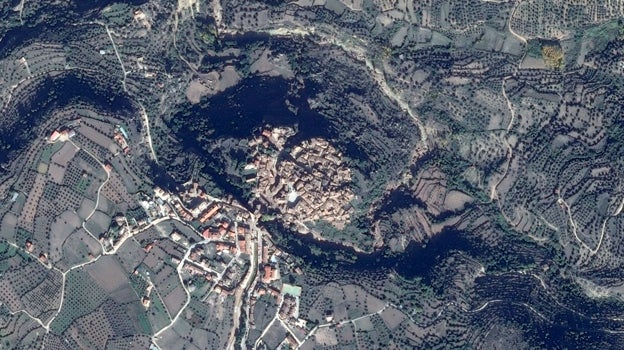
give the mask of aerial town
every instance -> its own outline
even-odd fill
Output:
[[[439,1],[379,0],[177,0],[30,1],[12,0],[0,5],[0,349],[193,350],[220,349],[273,350],[490,349],[624,349],[624,123],[624,0],[443,0]]]
[[[260,203],[279,212],[284,222],[296,224],[302,232],[310,232],[305,223],[324,221],[341,230],[349,221],[352,210],[351,203],[353,199],[351,172],[345,163],[340,152],[324,139],[318,138],[306,140],[295,146],[288,152],[284,152],[284,145],[294,132],[288,128],[265,128],[260,136],[250,142],[250,147],[257,147],[254,161],[245,168],[256,175],[249,178],[257,183],[254,193]],[[269,152],[272,147],[278,152]]]

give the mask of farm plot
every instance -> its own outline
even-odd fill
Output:
[[[163,332],[158,341],[159,347],[162,349],[178,350],[187,349],[189,348],[183,344],[188,343],[187,339],[191,335],[192,327],[184,320],[180,318],[176,322],[173,327],[168,328],[167,330]],[[189,349],[198,349],[194,346]]]
[[[227,347],[228,336],[232,326],[231,311],[234,306],[234,298],[230,296],[226,298],[217,298],[211,299],[208,303],[204,303],[196,298],[192,298],[187,309],[182,313],[180,318],[174,324],[174,326],[163,332],[158,342],[161,348],[174,349],[181,349],[180,340],[187,340],[191,338],[203,341],[194,343],[199,345],[199,349],[223,349]]]
[[[100,286],[96,282],[83,268],[78,268],[70,271],[66,276],[66,284],[62,307],[58,314],[50,325],[50,330],[59,335],[65,332],[75,320],[94,311],[106,300],[107,296],[106,291]]]
[[[80,204],[80,206],[77,211],[77,213],[81,220],[86,220],[86,219],[91,213],[94,209],[95,207],[95,203],[92,199],[84,198]]]
[[[91,349],[104,349],[108,340],[113,334],[113,330],[106,317],[106,314],[101,306],[100,308],[77,319],[74,325],[73,324],[68,333],[83,334],[88,334],[88,337],[81,337],[75,340],[79,343],[85,345]]]
[[[184,305],[187,299],[187,295],[181,284],[180,284],[171,291],[171,292],[164,296],[164,302],[166,307],[173,316],[178,313]]]
[[[266,344],[269,349],[277,349],[279,345],[286,337],[288,333],[287,331],[280,322],[274,322],[269,329],[262,338],[262,341]],[[323,330],[328,328],[324,328]]]
[[[100,243],[87,233],[84,229],[81,228],[74,231],[64,242],[62,248],[62,259],[58,263],[60,267],[66,270],[72,267],[90,260],[90,256],[93,257],[100,255],[102,252]]]
[[[65,175],[65,169],[64,167],[60,165],[55,163],[51,163],[48,168],[48,175],[50,176],[50,180],[57,184],[61,185],[63,183],[63,179]]]
[[[115,204],[120,210],[126,212],[129,208],[137,207],[135,196],[130,195],[126,189],[122,179],[121,179],[120,175],[113,171],[110,175],[109,181],[102,187],[101,194],[107,198]]]
[[[127,239],[118,249],[116,254],[119,259],[121,264],[125,270],[126,274],[131,274],[141,263],[147,254],[144,250],[139,243],[132,239]]]
[[[52,144],[47,144],[41,149],[39,159],[40,163],[45,163],[43,164],[49,165],[53,157],[57,152],[63,148],[63,143],[56,143]]]
[[[49,238],[50,246],[50,261],[57,262],[62,259],[62,248],[67,239],[75,230],[81,226],[81,220],[74,211],[66,211],[54,220],[50,228]]]
[[[7,305],[11,310],[25,310],[35,317],[42,316],[46,318],[48,313],[59,305],[61,289],[61,275],[56,271],[47,269],[36,260],[22,250],[2,240],[0,244],[0,302]]]
[[[0,238],[6,239],[13,240],[15,236],[17,227],[17,223],[18,219],[16,215],[10,212],[4,215],[0,223]]]
[[[43,174],[37,174],[35,178],[35,182],[29,192],[24,208],[20,214],[19,223],[25,228],[30,230],[34,230],[34,220],[37,213],[37,206],[40,201],[44,188],[46,181],[46,176]]]
[[[153,274],[151,275],[152,281],[163,297],[164,297],[170,293],[175,289],[181,287],[181,285],[177,271],[172,267],[166,264],[159,263],[160,268],[157,270],[152,270]],[[147,265],[148,259],[145,260]]]
[[[142,335],[137,335],[122,337],[115,337],[108,340],[107,347],[108,350],[141,350],[150,348],[151,342],[151,337],[146,335]]]
[[[69,164],[79,150],[76,146],[69,142],[61,143],[62,147],[52,155],[51,159],[51,163],[56,164],[60,166],[65,167]]]
[[[134,301],[138,301],[138,298],[131,286],[125,271],[124,271],[117,258],[112,256],[103,256],[94,263],[87,265],[85,269],[89,276],[99,284],[108,296],[116,302],[122,304]]]
[[[108,215],[100,211],[95,211],[91,217],[85,222],[85,226],[91,233],[97,237],[101,234],[106,232],[109,226],[112,218]]]
[[[127,305],[118,304],[111,299],[106,299],[95,311],[81,317],[74,322],[63,335],[67,337],[73,338],[74,342],[84,349],[107,349],[109,340],[115,338],[130,337],[136,334],[150,334],[151,330],[148,323],[146,328],[141,327],[142,319],[146,319],[143,311],[138,303]]]
[[[153,330],[157,331],[163,328],[169,324],[171,320],[170,316],[163,302],[158,293],[152,291],[150,295],[150,305],[147,311],[147,316]]]
[[[42,273],[43,277],[41,283],[24,295],[22,299],[25,309],[30,310],[31,314],[46,322],[51,319],[58,308],[61,300],[62,278],[61,274],[54,270],[48,270]]]
[[[96,144],[104,149],[108,150],[112,153],[114,153],[116,147],[112,139],[113,138],[103,134],[97,130],[83,122],[80,127],[77,130],[77,131]]]
[[[0,336],[2,348],[11,349],[36,349],[41,347],[45,330],[34,320],[24,313],[17,313],[12,315],[6,305],[0,305]]]
[[[107,215],[112,217],[117,211],[117,208],[115,204],[110,200],[104,196],[100,195],[97,209],[98,211],[106,214]]]

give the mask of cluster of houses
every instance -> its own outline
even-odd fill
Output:
[[[122,126],[118,125],[117,125],[114,130],[113,139],[127,156],[130,152],[130,148],[128,142],[129,136],[128,134]]]
[[[279,210],[283,214],[282,219],[286,222],[326,221],[340,229],[349,221],[352,210],[350,203],[355,197],[350,185],[352,180],[350,170],[342,160],[342,154],[326,140],[318,138],[303,141],[291,150],[288,157],[279,157],[279,153],[263,151],[263,148],[276,148],[279,152],[284,142],[280,137],[288,134],[272,132],[265,129],[262,133],[262,138],[250,143],[258,149],[254,155],[254,161],[245,167],[244,175],[248,181],[256,181],[256,186],[254,192],[258,205]]]

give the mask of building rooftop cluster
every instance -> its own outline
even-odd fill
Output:
[[[326,140],[319,138],[304,141],[292,149],[289,154],[278,161],[278,157],[267,152],[257,152],[256,159],[253,164],[257,169],[257,186],[254,194],[262,204],[279,210],[282,214],[285,222],[311,222],[325,221],[340,229],[349,221],[352,208],[350,203],[355,196],[351,188],[351,171],[344,163],[340,152],[336,149]]]
[[[48,138],[48,142],[53,143],[58,141],[63,142],[67,141],[71,138],[73,138],[76,134],[76,132],[72,126],[75,123],[79,123],[81,119],[76,119],[71,125],[62,127],[53,131]]]
[[[297,319],[298,317],[298,298],[290,294],[285,294],[284,299],[281,305],[279,312],[279,317],[283,320],[287,320],[292,318]]]
[[[107,232],[100,236],[100,241],[108,252],[113,251],[123,243],[128,238],[141,231],[159,219],[175,217],[175,213],[169,202],[165,201],[158,195],[161,190],[156,188],[154,197],[151,197],[141,192],[137,194],[137,201],[141,207],[129,211],[125,214],[119,214],[113,217],[113,222],[110,226]],[[175,240],[177,236],[174,231],[171,238]]]
[[[196,246],[190,253],[183,266],[183,270],[193,277],[202,277],[207,281],[214,283],[214,289],[217,293],[224,294],[230,294],[237,288],[249,269],[249,264],[237,254],[238,250],[236,244],[229,241],[221,240]],[[194,283],[191,280],[189,287]]]
[[[107,252],[113,251],[117,248],[122,245],[125,240],[139,231],[148,224],[148,218],[137,219],[130,217],[130,219],[125,215],[119,214],[114,217],[112,223],[107,231],[98,238]]]
[[[133,211],[133,215],[118,215],[113,218],[113,223],[108,230],[100,239],[106,250],[111,251],[122,244],[125,239],[139,232],[152,223],[158,222],[170,218],[177,219],[199,227],[205,239],[229,238],[234,243],[237,237],[233,231],[228,237],[227,234],[231,219],[225,213],[224,203],[217,202],[209,198],[195,183],[179,196],[168,192],[158,187],[153,188],[153,196],[142,193],[137,194],[140,207]],[[174,231],[170,235],[171,239],[184,245],[189,245],[189,240],[178,232]],[[245,226],[239,226],[239,234],[245,235]],[[238,214],[237,210],[229,208],[234,216]]]
[[[241,258],[241,254],[252,255],[252,249],[257,240],[250,232],[250,227],[245,220],[250,218],[249,213],[244,211],[238,205],[213,198],[203,191],[197,182],[189,182],[184,184],[184,189],[178,194],[170,193],[158,187],[154,189],[154,199],[146,202],[149,206],[160,203],[167,206],[168,210],[161,211],[191,226],[199,237],[189,237],[181,231],[173,230],[168,237],[173,241],[184,246],[190,246],[192,240],[202,240],[201,244],[196,244],[190,252],[187,258],[177,264],[182,263],[182,270],[186,272],[189,278],[187,282],[189,289],[194,289],[198,276],[213,284],[215,293],[226,294],[231,294],[239,285],[249,269],[249,265],[245,259]]]
[[[289,254],[279,249],[267,235],[262,241],[261,253],[259,257],[260,269],[258,279],[250,300],[251,312],[250,319],[253,320],[253,309],[257,299],[265,295],[269,295],[273,297],[276,305],[283,304],[279,311],[279,316],[285,321],[292,323],[292,327],[301,327],[302,322],[305,326],[305,321],[299,319],[299,297],[302,291],[301,287],[288,284],[282,282],[282,273],[287,274],[294,272],[301,275],[303,272],[294,258]]]
[[[113,138],[115,141],[126,155],[128,155],[130,151],[130,148],[128,142],[129,135],[128,134],[122,126],[118,125],[117,125],[114,130]]]

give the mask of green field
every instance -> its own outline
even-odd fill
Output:
[[[81,177],[77,184],[75,185],[74,190],[78,193],[82,195],[86,192],[86,190],[91,183],[91,181],[89,178],[85,177]]]
[[[3,273],[11,268],[11,264],[9,260],[8,259],[16,255],[17,251],[17,248],[9,244],[5,241],[1,242],[0,243],[0,273]]]
[[[155,291],[152,291],[150,295],[150,306],[147,311],[147,315],[151,325],[152,329],[156,331],[161,329],[168,325],[170,321],[170,319],[164,304],[161,299]]]
[[[44,164],[49,164],[53,155],[62,148],[64,144],[61,142],[57,142],[53,144],[47,144],[42,150],[39,158],[41,162],[46,163]]]
[[[26,241],[32,238],[32,233],[29,232],[21,228],[18,228],[16,233],[15,240],[15,244],[21,247],[25,247]]]

